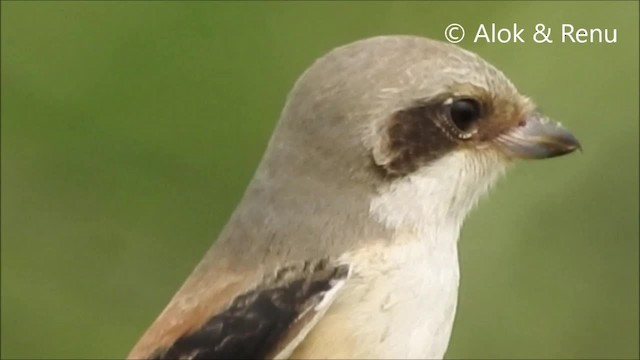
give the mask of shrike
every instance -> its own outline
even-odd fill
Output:
[[[286,358],[394,358],[442,359],[447,348],[456,308],[459,273],[457,242],[464,217],[514,158],[543,159],[570,153],[581,146],[571,133],[537,112],[532,100],[522,95],[503,73],[473,53],[450,44],[414,36],[382,36],[358,41],[335,49],[319,59],[299,78],[290,94],[264,156],[241,201],[210,250],[128,356],[133,359]]]

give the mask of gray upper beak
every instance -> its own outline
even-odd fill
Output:
[[[580,144],[573,134],[559,124],[550,120],[539,113],[535,113],[528,117],[525,123],[497,137],[496,141],[504,153],[511,157],[526,159],[541,159],[554,157],[564,155],[572,152],[578,149],[582,149]]]

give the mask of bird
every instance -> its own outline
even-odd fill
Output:
[[[582,147],[573,133],[541,112],[532,99],[520,93],[506,75],[474,53],[452,44],[416,35],[382,35],[359,40],[337,47],[320,57],[295,81],[261,160],[240,201],[210,249],[130,352],[128,359],[316,359],[443,358],[448,347],[456,311],[459,282],[458,242],[464,218],[517,159],[546,159],[568,154]]]

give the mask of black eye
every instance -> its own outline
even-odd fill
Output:
[[[473,123],[479,119],[481,115],[481,109],[479,104],[477,101],[470,99],[458,99],[453,101],[450,107],[450,113],[451,119],[458,129],[464,132],[469,131]]]

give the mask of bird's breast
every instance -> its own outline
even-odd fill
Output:
[[[345,285],[344,289],[326,314],[294,353],[293,358],[442,358],[447,347],[455,313],[459,275],[456,241],[425,241],[414,236],[401,236],[389,244],[379,244],[356,251],[345,256],[345,260],[353,264],[354,273]]]

